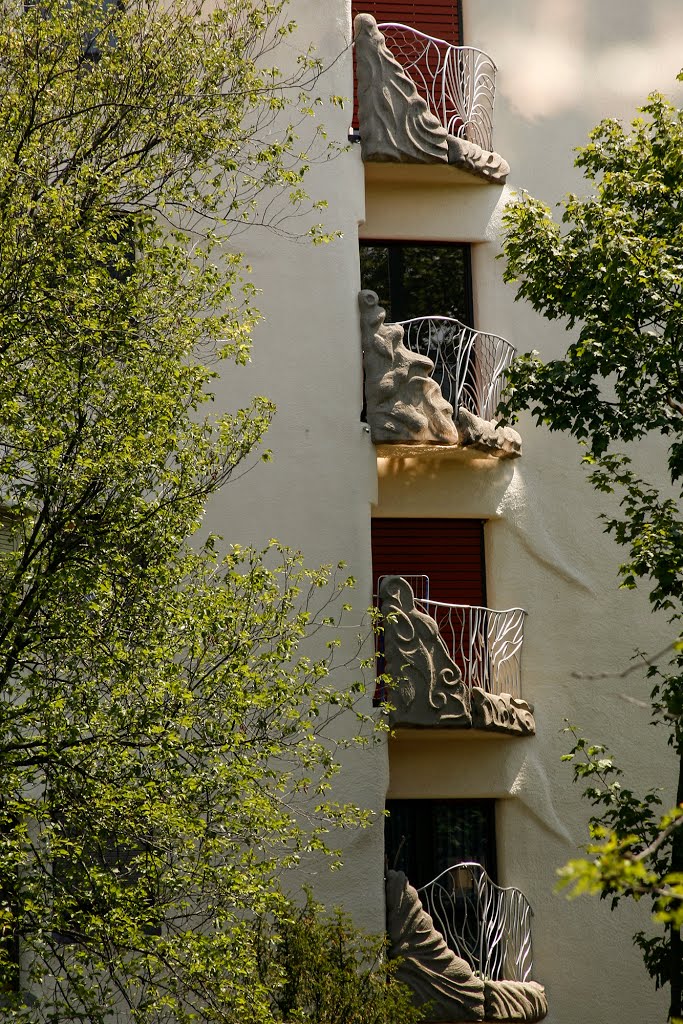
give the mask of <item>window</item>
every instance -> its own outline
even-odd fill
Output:
[[[159,935],[161,915],[155,893],[158,880],[153,850],[149,842],[143,840],[133,843],[127,837],[123,840],[113,831],[91,822],[82,823],[86,830],[83,834],[74,822],[62,822],[57,823],[54,834],[60,849],[69,851],[55,857],[52,864],[53,906],[53,940],[61,944],[73,944],[88,940],[92,933],[97,933],[108,918],[123,909],[128,915],[130,924],[141,924],[146,935]],[[133,889],[135,894],[132,900],[133,911],[129,905]]]
[[[417,317],[437,316],[452,317],[472,327],[473,322],[470,248],[468,244],[388,241],[361,241],[360,247],[361,288],[374,290],[378,295],[380,303],[385,309],[387,322],[401,321]]]
[[[16,859],[18,848],[14,831],[17,825],[16,815],[7,807],[6,802],[3,798],[0,802],[0,848],[4,859],[2,883],[0,887],[0,960],[2,964],[0,971],[0,1007],[3,1003],[3,996],[8,996],[20,990],[20,949],[18,923],[18,903],[17,892],[19,884]]]
[[[412,885],[419,889],[430,882],[445,870],[460,862],[473,861],[481,864],[495,882],[496,876],[495,806],[494,800],[434,800],[396,799],[387,801],[386,807],[389,814],[385,821],[385,857],[388,868],[404,871]]]

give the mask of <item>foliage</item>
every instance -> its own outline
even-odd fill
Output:
[[[323,909],[308,893],[305,905],[270,923],[260,922],[258,937],[258,956],[261,982],[270,994],[275,1020],[295,1024],[313,1021],[317,1024],[391,1024],[395,1021],[411,1024],[424,1018],[424,1010],[412,1006],[409,991],[394,978],[397,962],[386,959],[385,940],[360,936],[347,916],[338,910],[328,917],[323,917]]]
[[[46,0],[27,6],[6,0],[0,6],[0,501],[5,542],[0,557],[0,958],[3,1019],[21,1022],[256,1022],[273,1020],[268,996],[258,983],[253,917],[283,908],[280,874],[307,852],[323,851],[332,828],[364,824],[365,815],[328,798],[337,763],[327,725],[353,707],[361,684],[335,686],[330,675],[337,650],[334,627],[349,608],[337,598],[350,582],[338,568],[305,569],[300,556],[273,542],[263,551],[234,548],[226,557],[215,539],[189,545],[208,499],[248,457],[266,430],[273,408],[263,397],[232,415],[213,415],[209,403],[218,359],[245,363],[255,314],[232,238],[251,224],[295,232],[291,218],[310,210],[302,185],[308,159],[295,126],[312,106],[319,65],[306,53],[283,75],[270,65],[278,44],[293,33],[282,1],[224,0],[209,6],[182,0],[131,0],[122,5],[92,0]]]
[[[588,196],[567,196],[559,225],[543,204],[525,195],[506,212],[506,280],[518,282],[518,295],[549,319],[563,319],[575,337],[564,358],[543,363],[536,353],[525,354],[512,369],[504,409],[508,416],[528,407],[539,423],[574,436],[585,448],[584,462],[589,468],[589,480],[597,491],[618,496],[618,508],[604,517],[605,528],[628,553],[620,571],[622,588],[647,585],[652,608],[666,612],[672,625],[672,646],[648,661],[653,721],[669,730],[669,740],[683,765],[683,525],[679,503],[683,473],[683,224],[681,201],[683,185],[683,112],[654,94],[628,130],[612,119],[599,124],[576,160],[591,187]],[[590,783],[585,793],[598,809],[592,820],[593,838],[589,860],[574,861],[563,871],[563,880],[585,890],[614,896],[652,897],[657,919],[666,923],[666,933],[652,938],[637,936],[648,968],[658,984],[671,983],[671,1016],[682,1016],[681,878],[683,874],[683,767],[678,781],[677,808],[661,816],[655,791],[639,797],[620,783],[620,773],[601,748],[574,737],[575,778]],[[651,480],[642,477],[624,446],[649,435],[661,438],[662,463]]]

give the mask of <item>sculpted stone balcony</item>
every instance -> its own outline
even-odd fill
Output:
[[[525,611],[519,607],[505,610],[443,603],[416,596],[409,580],[400,576],[384,576],[379,583],[379,605],[384,621],[383,644],[383,667],[391,682],[386,698],[393,708],[390,714],[391,724],[395,726],[472,729],[522,736],[535,733],[533,709],[521,696],[521,656]]]
[[[401,957],[396,976],[412,989],[417,1004],[429,1003],[429,1021],[541,1021],[549,1011],[544,987],[531,980],[532,962],[530,921],[532,912],[527,899],[519,889],[496,886],[480,864],[467,862],[454,865],[418,891],[411,885],[403,872],[389,871],[386,879],[387,925],[390,957]]]
[[[399,323],[385,324],[385,313],[375,292],[365,289],[359,295],[365,382],[366,416],[373,442],[379,446],[401,445],[401,455],[405,446],[440,446],[440,450],[470,448],[503,458],[512,458],[521,455],[521,437],[512,428],[500,426],[494,419],[505,381],[505,372],[515,356],[515,349],[502,338],[474,330],[453,319],[438,316],[415,319]],[[384,450],[380,454],[394,454]]]
[[[359,129],[363,161],[374,162],[451,165],[490,182],[504,183],[510,170],[506,161],[491,149],[496,67],[488,55],[472,47],[454,46],[402,24],[377,22],[370,14],[359,14],[354,21]]]

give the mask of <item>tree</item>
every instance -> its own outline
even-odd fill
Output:
[[[320,66],[306,53],[287,76],[269,65],[279,41],[292,32],[283,0],[159,0],[131,0],[124,5],[88,0],[3,1],[0,10],[0,502],[4,541],[0,564],[0,975],[4,1019],[25,1022],[271,1021],[274,1006],[259,976],[257,923],[269,915],[288,916],[280,875],[307,851],[324,851],[330,829],[367,820],[359,809],[336,806],[327,793],[338,762],[325,726],[352,708],[362,684],[333,685],[334,625],[347,609],[336,596],[348,583],[337,569],[306,570],[299,556],[274,542],[264,551],[233,549],[225,556],[217,539],[190,546],[206,501],[255,450],[273,409],[263,397],[233,415],[215,416],[208,405],[218,360],[245,363],[255,314],[233,236],[254,223],[292,231],[290,218],[311,208],[302,186],[309,156],[297,139],[296,123],[311,107]],[[317,648],[300,646],[315,633]]]
[[[683,961],[683,661],[683,523],[679,508],[683,468],[683,259],[683,113],[655,93],[628,130],[612,119],[599,124],[576,160],[591,187],[587,197],[567,196],[559,225],[544,205],[524,195],[506,212],[505,280],[518,282],[518,295],[549,319],[563,319],[576,336],[563,359],[542,363],[535,352],[526,355],[510,370],[506,414],[528,407],[538,422],[574,436],[584,448],[590,483],[601,493],[617,495],[618,507],[604,516],[605,528],[627,552],[619,571],[622,587],[648,586],[652,608],[668,614],[673,642],[667,651],[647,657],[653,720],[667,731],[680,763],[675,808],[661,815],[657,791],[638,796],[620,781],[621,773],[601,745],[590,745],[576,735],[572,753],[576,778],[587,780],[586,794],[598,810],[591,820],[593,839],[588,858],[573,862],[564,870],[564,881],[614,898],[647,896],[654,901],[654,919],[664,924],[664,934],[635,937],[656,985],[671,985],[671,1019],[682,1017]],[[661,438],[661,464],[648,481],[635,469],[627,447],[649,435]]]
[[[261,929],[258,936],[259,975],[270,996],[275,1020],[295,1024],[301,1021],[319,1021],[323,1024],[391,1024],[395,1021],[411,1024],[425,1019],[425,1008],[412,1005],[408,990],[394,980],[394,974],[399,961],[387,961],[385,938],[375,939],[359,936],[348,916],[338,910],[326,917],[309,892],[305,905],[295,913]]]

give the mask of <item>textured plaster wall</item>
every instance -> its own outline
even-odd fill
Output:
[[[651,615],[645,593],[619,592],[616,574],[621,552],[601,531],[598,515],[609,503],[588,488],[576,444],[535,426],[527,415],[520,423],[525,455],[513,464],[475,458],[378,460],[378,516],[485,518],[488,604],[497,609],[520,604],[528,610],[523,658],[523,696],[535,705],[537,736],[523,740],[403,733],[390,741],[391,797],[496,797],[499,865],[502,883],[518,885],[532,902],[536,978],[548,987],[550,1024],[572,1024],[579,1018],[595,1024],[638,1024],[663,1019],[665,1000],[655,992],[630,941],[632,932],[648,925],[646,909],[626,905],[613,915],[606,904],[585,898],[570,903],[553,892],[557,869],[586,841],[588,809],[571,783],[571,770],[559,760],[570,744],[561,732],[566,717],[588,737],[607,743],[635,786],[662,785],[671,801],[674,765],[664,737],[650,727],[645,702],[650,688],[643,671],[628,671],[636,646],[656,652],[668,642],[666,622]],[[465,41],[491,53],[499,68],[493,145],[513,167],[508,187],[451,184],[413,173],[399,186],[396,173],[373,173],[368,180],[364,237],[471,241],[476,327],[503,335],[521,351],[537,348],[546,359],[564,353],[569,339],[561,325],[548,323],[514,300],[514,290],[502,283],[498,251],[503,207],[522,186],[553,206],[565,191],[581,187],[571,153],[601,116],[628,116],[650,88],[672,93],[683,34],[683,7],[673,0],[640,3],[630,0],[524,0],[462,0]],[[665,465],[657,440],[640,446],[638,464],[656,479]]]
[[[274,454],[270,464],[260,464],[225,488],[208,509],[205,527],[223,535],[227,543],[264,543],[273,536],[303,551],[309,564],[346,562],[358,582],[343,638],[348,641],[338,660],[352,649],[371,596],[369,525],[371,502],[376,497],[376,467],[374,451],[359,419],[362,402],[362,367],[357,302],[359,284],[357,225],[364,209],[362,170],[351,152],[314,166],[306,183],[312,197],[326,199],[330,208],[307,221],[296,220],[288,226],[301,234],[313,220],[322,219],[329,230],[343,231],[343,237],[328,245],[315,247],[308,240],[292,241],[265,230],[250,230],[235,240],[252,265],[251,282],[263,292],[256,301],[264,319],[254,332],[252,362],[246,369],[224,368],[218,390],[218,407],[229,409],[245,404],[252,395],[264,394],[277,404],[277,414],[265,442]],[[336,836],[331,843],[345,850],[346,869],[332,873],[318,861],[310,870],[318,894],[331,904],[343,901],[362,927],[376,932],[384,928],[383,883],[383,839],[381,827]],[[277,62],[293,62],[311,40],[328,69],[318,84],[318,94],[351,96],[350,3],[321,4],[316,0],[297,0],[290,7],[301,28],[278,49]],[[347,753],[335,797],[382,809],[387,783],[386,744]],[[350,113],[325,105],[301,132],[304,146],[309,128],[324,122],[330,139],[346,143]],[[348,671],[337,678],[339,684],[357,677]]]

